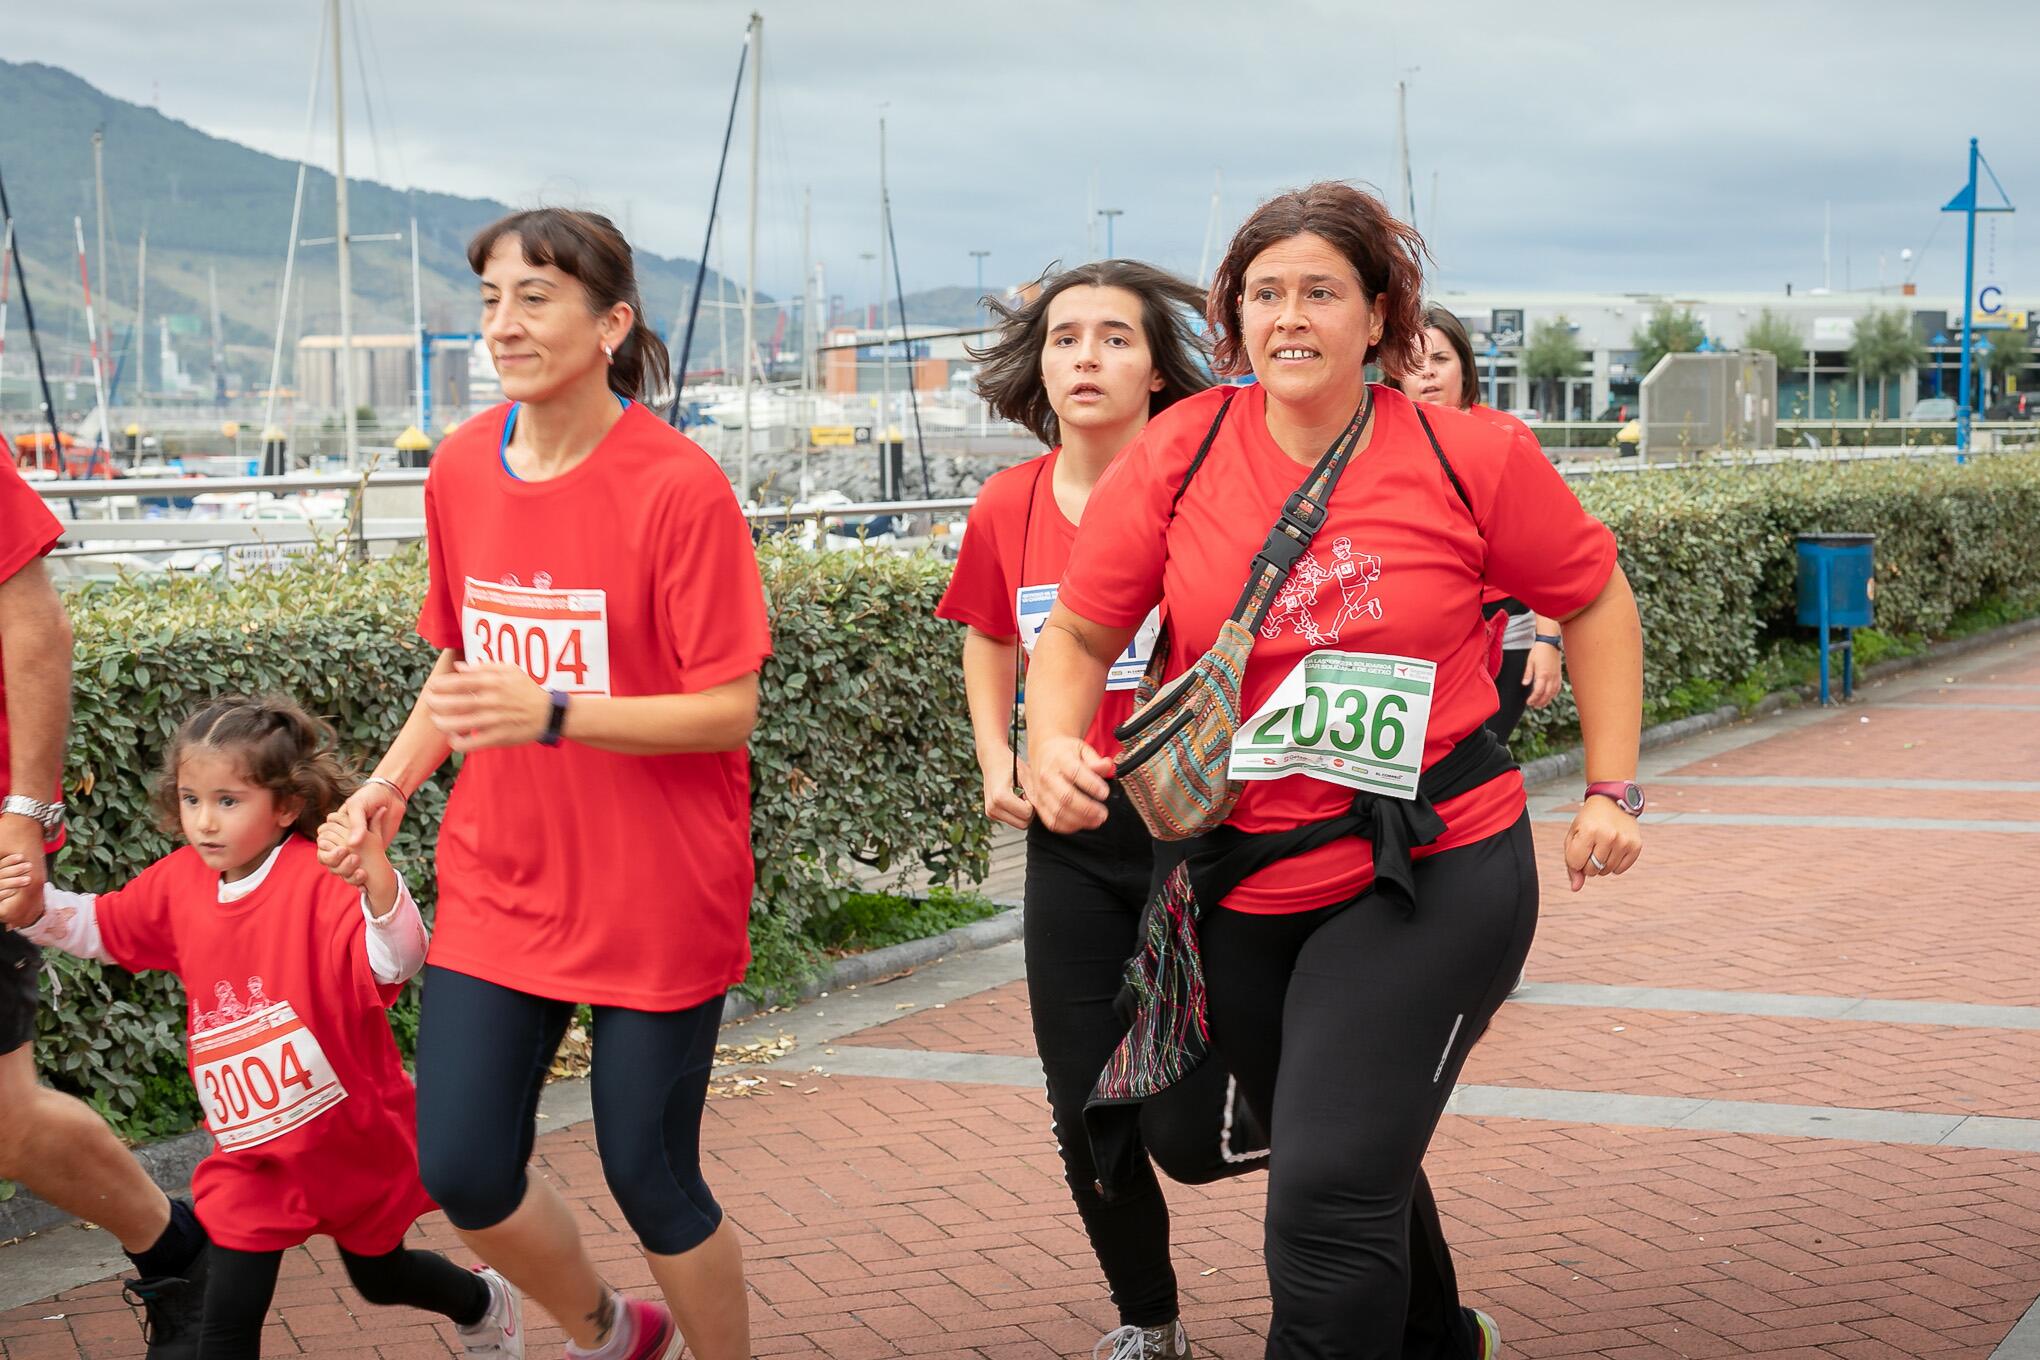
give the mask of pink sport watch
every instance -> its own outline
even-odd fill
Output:
[[[1646,801],[1642,788],[1633,782],[1625,781],[1602,781],[1587,784],[1583,797],[1603,796],[1613,800],[1620,809],[1633,817],[1640,816],[1645,807]]]

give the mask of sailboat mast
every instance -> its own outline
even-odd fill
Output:
[[[428,343],[422,317],[422,294],[417,221],[414,215],[409,224],[415,341],[417,349],[418,380],[416,425],[421,432],[425,432],[426,378],[428,364],[426,347]]]
[[[61,469],[61,443],[58,418],[50,390],[45,360],[34,318],[31,298],[22,257],[18,249],[13,254],[14,277],[19,286],[25,324],[35,361],[44,414],[52,439],[51,447]],[[11,206],[5,189],[4,176],[0,176],[0,219],[12,226]]]
[[[211,325],[210,371],[212,380],[215,404],[222,407],[225,403],[225,378],[223,362],[223,339],[217,294],[216,267],[208,264],[209,301]]]
[[[1404,221],[1414,226],[1414,200],[1408,149],[1406,109],[1406,82],[1399,80],[1396,87],[1397,106],[1398,176],[1401,198],[1401,216]]]
[[[140,233],[138,255],[136,295],[136,313],[134,325],[134,353],[137,366],[135,392],[136,406],[146,408],[148,391],[146,381],[146,357],[148,346],[145,327],[147,244],[147,230],[145,226]]]
[[[886,184],[886,124],[882,114],[879,120],[879,207],[878,280],[880,295],[881,396],[877,436],[880,448],[881,488],[884,493],[898,499],[898,488],[891,485],[893,466],[890,445],[892,357],[889,338],[891,307],[891,295],[884,285],[887,268],[889,235],[889,203]]]
[[[742,333],[744,350],[741,371],[743,387],[743,425],[740,453],[739,500],[748,503],[751,495],[751,459],[754,421],[753,390],[753,367],[756,360],[755,323],[761,119],[761,94],[763,71],[763,17],[755,12],[750,15],[752,67],[750,93],[750,167],[748,193],[747,254]]]
[[[107,205],[103,164],[104,129],[95,129],[92,139],[95,185],[97,266],[96,273],[100,281],[102,300],[106,300],[110,277],[107,267]],[[111,360],[110,324],[103,327],[99,337],[102,352]]]
[[[335,134],[336,249],[339,298],[339,387],[343,409],[343,458],[350,469],[354,464],[357,446],[357,411],[354,382],[354,363],[351,297],[351,264],[349,246],[348,189],[345,156],[345,106],[343,85],[344,63],[342,16],[342,0],[331,0]]]
[[[110,454],[111,444],[98,326],[87,268],[82,218],[74,216],[74,227],[79,269],[86,313],[89,353],[96,397],[99,428],[98,450]]]
[[[1197,283],[1203,287],[1209,280],[1209,259],[1218,230],[1222,183],[1222,171],[1215,171],[1214,184],[1203,247],[1201,251]]]

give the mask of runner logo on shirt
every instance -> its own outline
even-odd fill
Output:
[[[1369,597],[1373,583],[1380,577],[1380,557],[1354,551],[1350,538],[1342,536],[1332,541],[1330,565],[1320,562],[1315,553],[1306,553],[1295,565],[1260,629],[1262,637],[1272,640],[1280,635],[1286,625],[1314,648],[1337,644],[1346,625],[1365,616],[1378,622],[1384,614],[1380,599]],[[1336,594],[1325,587],[1336,586]]]
[[[317,1040],[287,1001],[271,1001],[264,995],[261,977],[250,977],[248,1003],[241,1002],[229,981],[215,983],[216,1009],[200,1012],[196,999],[191,1003],[190,1065],[211,1132],[222,1150],[254,1146],[276,1138],[311,1120],[348,1096]]]

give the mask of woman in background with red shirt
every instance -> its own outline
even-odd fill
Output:
[[[546,1307],[568,1333],[570,1358],[673,1360],[685,1345],[702,1360],[750,1356],[739,1239],[700,1175],[699,1129],[724,993],[744,976],[753,881],[746,746],[756,717],[758,671],[770,648],[752,541],[729,482],[709,456],[640,404],[667,380],[667,351],[644,322],[628,244],[605,217],[545,208],[504,218],[476,235],[467,253],[481,286],[484,334],[510,403],[469,420],[437,449],[425,493],[431,575],[418,629],[442,653],[404,729],[345,813],[357,838],[380,810],[390,833],[409,798],[454,750],[466,753],[439,832],[436,930],[426,970],[417,1058],[421,1167],[427,1188],[477,1254]],[[603,1172],[671,1308],[621,1298],[599,1277],[559,1192],[527,1172],[540,1089],[578,1003],[594,1007],[592,1099]]]
[[[1561,642],[1556,620],[1537,614],[1522,602],[1491,586],[1483,589],[1483,612],[1492,619],[1497,613],[1508,616],[1502,638],[1502,665],[1495,678],[1500,708],[1486,725],[1506,747],[1526,707],[1544,709],[1556,698],[1563,684]],[[1423,341],[1417,364],[1400,379],[1399,388],[1413,400],[1434,403],[1477,415],[1513,433],[1536,438],[1519,418],[1479,402],[1478,374],[1469,337],[1456,314],[1433,304],[1424,313]]]
[[[1003,319],[996,342],[979,352],[978,392],[998,413],[1033,432],[1051,450],[988,478],[972,509],[955,571],[937,615],[968,625],[962,659],[988,817],[1026,831],[1025,950],[1030,1010],[1068,1185],[1111,1292],[1121,1323],[1098,1344],[1108,1360],[1168,1360],[1188,1354],[1170,1255],[1168,1207],[1148,1157],[1140,1157],[1130,1183],[1108,1200],[1101,1192],[1081,1111],[1101,1068],[1128,1027],[1113,1006],[1150,886],[1156,846],[1116,788],[1106,825],[1059,834],[1035,820],[1027,792],[1033,781],[1011,742],[1021,651],[1031,650],[1054,602],[1071,546],[1098,479],[1153,415],[1208,386],[1200,348],[1186,318],[1202,310],[1201,290],[1138,261],[1112,260],[1082,265],[1043,280],[1037,296],[1017,309],[987,298]],[[1196,1183],[1261,1164],[1259,1140],[1227,1122],[1231,1082],[1216,1066],[1146,1106],[1140,1123],[1145,1150],[1176,1180]],[[1151,618],[1112,666],[1085,739],[1100,752],[1117,751],[1111,730],[1131,713],[1135,688],[1156,637]]]
[[[1489,1357],[1499,1345],[1491,1321],[1460,1305],[1449,1273],[1431,1289],[1411,1260],[1410,1216],[1430,1202],[1421,1161],[1469,1049],[1517,977],[1537,919],[1537,875],[1521,777],[1482,725],[1496,708],[1479,593],[1488,580],[1565,623],[1592,787],[1564,842],[1570,883],[1629,869],[1642,848],[1632,795],[1641,711],[1641,642],[1635,607],[1606,528],[1586,515],[1534,442],[1364,380],[1371,359],[1396,378],[1413,364],[1421,337],[1421,240],[1371,195],[1329,182],[1265,202],[1236,233],[1209,293],[1219,372],[1253,371],[1259,381],[1224,404],[1218,391],[1185,400],[1152,422],[1098,486],[1036,654],[1029,700],[1036,814],[1059,832],[1102,824],[1113,766],[1083,735],[1111,664],[1158,601],[1172,630],[1171,671],[1181,673],[1217,638],[1278,515],[1328,447],[1351,433],[1357,450],[1327,501],[1321,527],[1258,626],[1239,689],[1241,720],[1229,770],[1247,786],[1223,826],[1192,843],[1212,1048],[1270,1122],[1266,1255],[1273,1305],[1269,1357]],[[1187,489],[1186,469],[1207,438],[1210,452]],[[1247,874],[1241,861],[1274,853],[1273,863]]]

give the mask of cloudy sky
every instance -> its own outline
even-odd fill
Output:
[[[1441,286],[1535,290],[1805,289],[1821,284],[1824,206],[1832,210],[1832,286],[1899,280],[1908,246],[1922,292],[1956,294],[1961,286],[1961,219],[1936,212],[1964,179],[1967,137],[1976,135],[2013,199],[2040,206],[2040,138],[2032,134],[2020,54],[2040,51],[2040,5],[2014,0],[1934,6],[1878,0],[1702,0],[1680,4],[1475,1],[1392,7],[1325,0],[1024,0],[769,0],[766,13],[759,284],[776,294],[798,288],[802,192],[812,191],[815,255],[828,266],[831,291],[859,300],[873,292],[880,115],[885,114],[894,212],[907,289],[973,282],[972,249],[988,250],[986,283],[1000,284],[1105,247],[1086,212],[1116,207],[1115,250],[1195,273],[1219,175],[1221,234],[1267,192],[1329,176],[1371,181],[1396,203],[1395,83],[1406,78],[1416,214],[1439,259]],[[353,174],[526,204],[544,200],[604,207],[659,253],[697,254],[748,4],[697,0],[345,0],[364,40],[347,80],[372,98],[349,117]],[[109,92],[285,158],[297,158],[323,0],[214,0],[168,9],[158,0],[93,0],[88,4],[11,5],[6,55],[67,67]],[[1998,275],[2016,297],[2040,296],[2040,221],[2020,236],[2013,217],[1998,225]],[[740,122],[725,199],[728,269],[742,277],[746,125]],[[330,118],[323,110],[315,158],[330,164]]]

